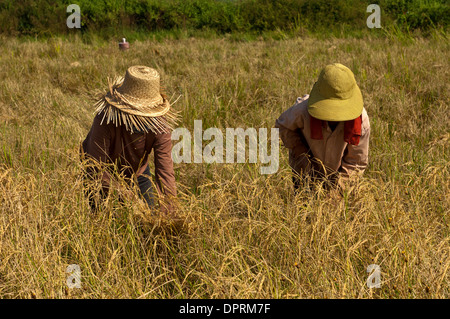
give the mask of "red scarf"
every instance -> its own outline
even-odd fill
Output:
[[[353,120],[345,121],[344,124],[344,141],[350,144],[354,145],[358,145],[361,135],[361,131],[362,115],[357,118]],[[320,120],[311,116],[310,115],[311,121],[310,119],[311,137],[312,139],[323,140],[322,128],[327,128],[327,121]]]

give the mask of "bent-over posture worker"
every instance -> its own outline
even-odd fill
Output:
[[[300,183],[299,178],[309,175],[315,179],[319,178],[338,183],[340,177],[348,177],[356,173],[362,174],[368,165],[368,158],[370,127],[368,114],[364,108],[362,95],[351,70],[342,64],[336,63],[326,66],[321,72],[309,95],[298,98],[295,104],[287,110],[276,120],[275,127],[279,128],[280,135],[285,147],[289,149],[289,163],[294,172],[294,188],[298,190]]]
[[[155,70],[145,66],[132,66],[127,70],[124,78],[117,78],[114,83],[109,83],[109,91],[97,101],[95,115],[92,126],[86,138],[82,144],[82,150],[88,159],[93,159],[97,163],[114,164],[116,171],[129,180],[136,177],[141,192],[149,207],[153,208],[155,205],[154,196],[148,162],[148,158],[152,150],[154,151],[155,181],[158,194],[165,198],[161,206],[163,212],[172,212],[176,195],[176,187],[171,152],[172,148],[171,137],[171,130],[175,120],[168,99],[160,90],[160,74]],[[112,177],[111,172],[105,172],[102,177],[103,195],[108,193]],[[95,206],[91,197],[91,206]]]

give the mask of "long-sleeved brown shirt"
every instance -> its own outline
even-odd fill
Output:
[[[82,144],[83,151],[96,160],[101,163],[115,163],[119,172],[123,172],[125,176],[129,178],[134,174],[139,175],[144,171],[148,164],[148,157],[152,149],[154,150],[154,157],[156,184],[159,194],[176,196],[176,186],[171,153],[172,148],[171,133],[157,134],[151,132],[133,133],[125,129],[125,126],[117,126],[112,123],[106,124],[104,121],[101,125],[101,113],[95,117],[91,128],[86,138]]]
[[[307,110],[309,95],[305,95],[301,98],[298,98],[295,104],[287,110],[276,120],[275,127],[279,128],[280,137],[284,143],[285,147],[289,149],[289,163],[291,167],[298,172],[302,171],[306,173],[310,172],[313,168],[309,161],[305,161],[301,155],[308,153],[314,157],[322,161],[327,170],[327,174],[339,172],[347,176],[356,171],[364,172],[368,164],[368,158],[370,127],[369,118],[364,108],[362,113],[361,134],[360,140],[358,145],[351,145],[344,141],[344,122],[339,122],[333,132],[329,126],[323,129],[323,140],[311,139],[310,122],[310,116]]]

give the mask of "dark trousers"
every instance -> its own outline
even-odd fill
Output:
[[[141,175],[137,177],[138,185],[140,192],[142,196],[146,202],[149,208],[155,208],[155,202],[151,177],[150,170],[148,166],[145,170]],[[89,185],[87,182],[85,185],[85,193],[89,200],[89,203],[92,210],[95,211],[98,209],[98,202],[95,200],[93,192],[89,189]],[[100,188],[100,198],[105,199],[109,193],[108,188]],[[92,178],[92,176],[96,176],[94,174],[90,174],[86,172],[85,175],[85,182]]]
[[[139,188],[144,199],[149,207],[149,208],[153,208],[154,206],[154,200],[153,187],[149,167],[147,164],[147,168],[144,171],[137,179]]]

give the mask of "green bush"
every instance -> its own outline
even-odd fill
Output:
[[[427,30],[431,28],[440,27],[448,28],[450,13],[450,6],[447,0],[385,0],[380,2],[380,5],[389,17],[393,18],[396,24],[403,29],[412,30],[418,29]]]
[[[366,11],[367,5],[373,2],[380,4],[382,12],[382,25],[393,24],[404,30],[427,29],[439,27],[447,28],[450,14],[448,0],[381,0],[377,1],[347,0],[198,0],[76,0],[81,9],[81,17],[82,31],[116,30],[124,28],[145,30],[149,31],[185,29],[199,30],[210,29],[218,33],[245,32],[285,31],[300,27],[313,31],[335,30],[345,26],[349,29],[360,30],[365,28],[365,20],[368,15]],[[74,0],[61,0],[55,4],[52,0],[3,0],[0,4],[0,33],[13,34],[66,34],[71,32],[66,25],[67,14],[66,9]]]

